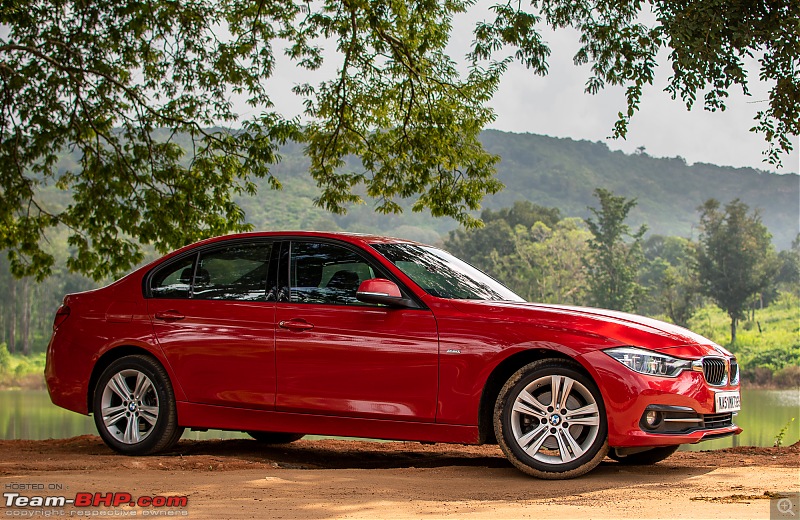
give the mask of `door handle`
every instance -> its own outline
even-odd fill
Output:
[[[314,325],[302,319],[291,319],[293,320],[279,321],[279,327],[293,331],[299,332],[313,329]]]
[[[178,311],[174,310],[168,310],[166,311],[159,311],[155,313],[154,317],[159,320],[169,322],[178,321],[183,319],[186,317]]]

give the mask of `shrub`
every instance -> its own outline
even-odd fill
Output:
[[[800,366],[788,366],[774,373],[773,380],[775,384],[783,388],[796,387],[800,387]]]
[[[777,371],[789,366],[795,366],[800,365],[800,346],[796,344],[788,346],[784,345],[765,346],[760,348],[746,347],[740,349],[742,355],[737,355],[741,363],[747,367],[759,367],[768,368],[772,371]]]
[[[770,386],[773,380],[773,372],[770,368],[758,366],[754,367],[742,368],[741,377],[742,381],[756,386]]]

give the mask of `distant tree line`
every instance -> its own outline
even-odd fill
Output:
[[[10,353],[18,353],[26,355],[44,350],[50,337],[55,312],[65,294],[87,290],[97,287],[96,283],[80,275],[68,272],[65,268],[55,269],[50,277],[42,282],[38,282],[32,277],[17,278],[11,274],[7,260],[3,257],[0,261],[0,286],[5,297],[0,300],[0,343],[5,343]]]
[[[614,195],[609,190],[599,189],[594,192],[600,204],[585,220],[562,218],[558,209],[539,206],[526,201],[515,203],[513,207],[497,211],[485,210],[481,216],[486,224],[482,229],[451,231],[444,246],[498,279],[530,301],[589,305],[662,317],[685,327],[698,308],[711,300],[727,313],[731,321],[731,343],[735,342],[738,323],[757,307],[767,306],[782,289],[797,294],[800,286],[800,233],[790,250],[775,253],[770,234],[757,213],[737,199],[724,206],[712,198],[698,208],[700,235],[696,241],[680,237],[653,235],[645,238],[645,225],[634,231],[624,222],[637,201]]]

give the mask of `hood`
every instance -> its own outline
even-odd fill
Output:
[[[476,312],[496,314],[498,318],[525,322],[550,327],[554,326],[579,332],[595,334],[617,341],[621,344],[646,348],[653,350],[664,350],[682,346],[699,345],[710,347],[721,355],[731,356],[731,353],[703,336],[679,326],[651,318],[623,312],[596,308],[521,302],[458,300],[451,300],[452,304],[462,312]]]

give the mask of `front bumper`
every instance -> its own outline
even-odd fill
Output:
[[[735,415],[730,416],[730,420],[715,411],[715,393],[724,390],[738,390],[739,385],[714,387],[707,383],[702,372],[686,371],[674,378],[648,376],[633,372],[600,350],[582,355],[579,360],[592,374],[600,389],[605,404],[608,427],[608,442],[611,447],[636,447],[661,446],[696,443],[705,440],[739,434],[742,430],[733,422]],[[643,427],[642,418],[647,409],[682,410],[686,412],[683,417],[700,419],[683,425],[672,424],[669,429],[650,431]]]

